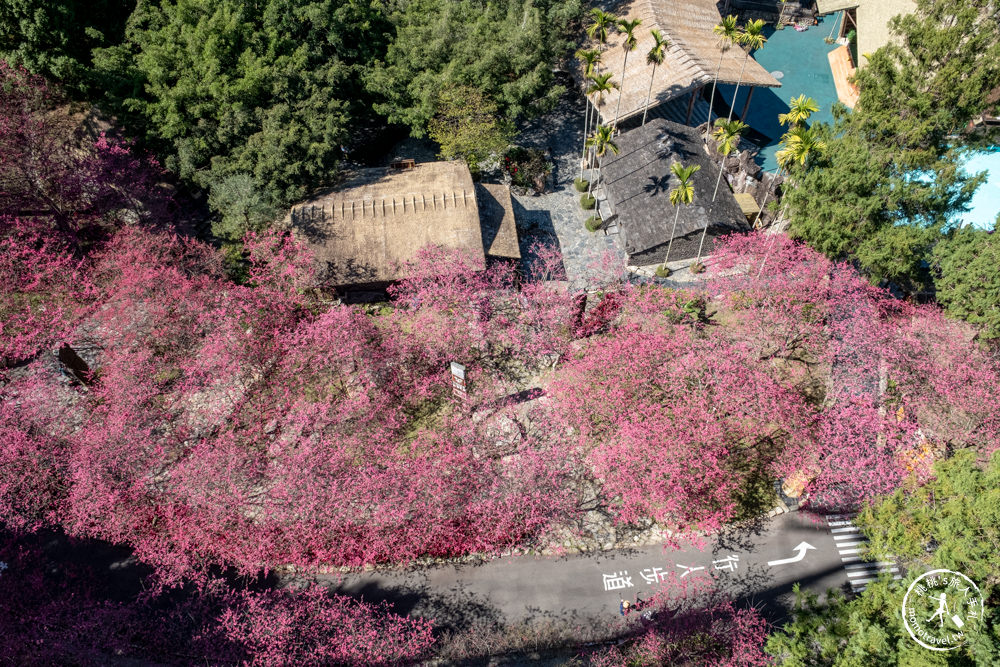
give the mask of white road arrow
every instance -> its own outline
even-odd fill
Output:
[[[794,548],[798,552],[796,555],[789,558],[772,561],[768,561],[768,566],[773,566],[798,562],[804,559],[807,550],[814,549],[817,548],[803,541]]]

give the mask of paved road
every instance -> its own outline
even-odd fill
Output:
[[[663,572],[682,574],[691,567],[691,576],[711,575],[719,588],[736,600],[753,602],[773,621],[780,621],[790,599],[793,582],[818,593],[848,584],[847,567],[860,568],[852,578],[879,567],[858,562],[855,554],[843,554],[843,531],[836,541],[830,528],[851,527],[837,517],[817,519],[804,513],[794,512],[767,519],[754,528],[717,536],[701,549],[669,551],[660,546],[560,557],[508,557],[477,565],[447,565],[410,572],[354,574],[326,578],[335,590],[373,601],[389,599],[399,611],[417,613],[445,623],[459,621],[465,615],[508,622],[554,619],[575,622],[615,618],[621,597],[647,596]],[[800,560],[781,563],[775,562],[797,557],[804,550]],[[815,548],[802,550],[796,548],[803,542]]]

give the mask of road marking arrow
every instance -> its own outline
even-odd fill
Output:
[[[803,541],[794,548],[798,552],[796,555],[789,558],[772,561],[768,561],[768,566],[773,566],[798,562],[804,559],[807,550],[814,549],[817,548]]]

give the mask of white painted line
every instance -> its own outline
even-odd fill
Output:
[[[877,581],[878,577],[874,577],[872,578],[860,580],[859,579],[851,580],[852,587],[859,584],[866,584],[875,581]]]
[[[860,532],[859,528],[855,526],[851,526],[849,527],[831,528],[831,533],[852,532]]]
[[[836,542],[835,545],[838,549],[847,547],[851,547],[869,544],[867,540],[854,538],[853,540],[849,541]]]
[[[841,526],[853,526],[852,522],[849,520],[839,520],[835,521],[828,521],[828,526],[832,527]]]
[[[875,566],[879,567],[892,566],[895,570],[895,563],[890,561],[880,561],[876,562],[866,562],[862,565],[867,566]],[[857,568],[862,566],[858,564],[852,564],[850,565],[845,565],[845,568]]]
[[[857,516],[856,514],[832,514],[830,515],[826,515],[825,517],[828,521],[832,520],[836,520],[851,519]]]
[[[861,557],[859,556],[842,556],[841,560],[846,563],[851,562],[857,562],[862,561]]]
[[[836,540],[861,540],[866,541],[869,539],[863,535],[856,533],[851,534],[833,535],[832,537]]]
[[[840,555],[856,554],[859,553],[860,549],[856,548],[851,548],[853,549],[840,549],[839,551]]]
[[[850,577],[864,576],[867,574],[874,574],[889,573],[894,571],[898,572],[898,568],[887,569],[870,568],[866,569],[861,569],[849,571],[846,572],[847,576]]]

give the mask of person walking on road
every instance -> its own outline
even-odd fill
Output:
[[[620,604],[620,614],[624,617],[628,615],[632,610],[633,604],[626,600],[621,599]]]

